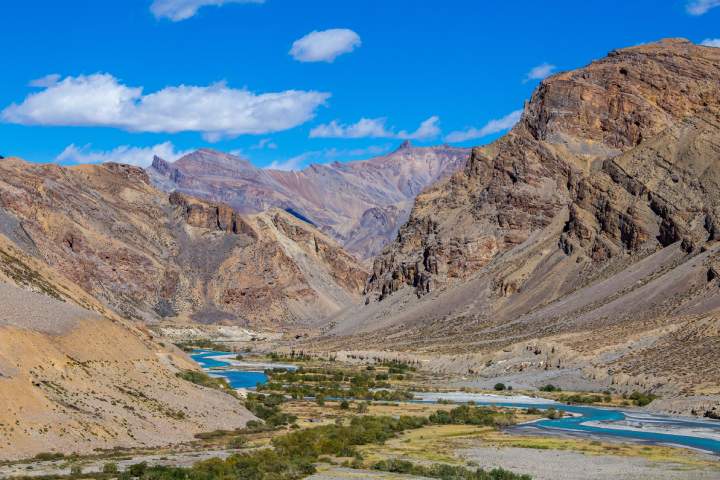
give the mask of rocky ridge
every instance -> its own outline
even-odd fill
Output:
[[[0,161],[0,226],[18,248],[46,263],[109,308],[128,318],[152,322],[162,319],[279,328],[336,311],[359,299],[366,276],[365,270],[330,239],[309,224],[283,211],[272,211],[245,217],[224,204],[206,202],[177,193],[169,195],[154,188],[143,169],[120,164],[87,165],[69,168],[52,165],[31,164],[13,158]]]
[[[414,198],[427,186],[461,169],[467,160],[469,149],[446,147],[414,147],[405,141],[395,152],[368,160],[322,165],[314,164],[300,171],[286,171],[257,168],[242,158],[207,149],[199,150],[171,163],[156,157],[147,171],[154,184],[163,190],[170,192],[176,191],[214,202],[224,202],[243,214],[259,213],[271,208],[283,209],[309,221],[352,253],[363,259],[370,259],[394,238],[400,225],[406,221]]]
[[[720,169],[720,49],[697,46],[685,40],[666,41],[618,50],[584,68],[552,76],[541,83],[526,106],[521,120],[509,134],[489,145],[474,149],[465,169],[419,195],[408,220],[393,243],[376,259],[366,291],[368,304],[333,319],[319,348],[338,348],[350,334],[356,344],[418,354],[449,355],[443,364],[462,373],[539,385],[554,381],[599,388],[640,389],[667,395],[720,395],[718,371],[701,367],[720,362],[716,348],[720,295],[716,285],[720,252],[717,234]]]

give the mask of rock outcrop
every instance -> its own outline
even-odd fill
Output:
[[[663,247],[681,240],[687,249],[698,248],[707,238],[715,220],[714,199],[702,199],[704,174],[717,158],[716,134],[718,97],[717,52],[682,40],[669,40],[660,44],[614,51],[606,58],[580,70],[556,75],[542,82],[530,100],[518,125],[507,135],[489,146],[474,149],[465,170],[419,195],[409,220],[400,230],[396,241],[375,262],[368,291],[377,293],[382,298],[406,284],[427,291],[423,276],[431,276],[431,282],[442,286],[475,273],[499,255],[527,241],[533,233],[546,228],[559,213],[569,207],[570,217],[560,243],[567,254],[579,247],[598,262],[620,252]],[[688,208],[707,213],[706,218],[688,214]],[[683,191],[696,192],[691,198],[681,196]]]
[[[466,161],[470,150],[445,146],[439,147],[416,148],[406,142],[393,153],[369,160],[325,165],[312,165],[300,171],[291,172],[269,169],[258,169],[242,158],[206,149],[200,150],[171,163],[156,157],[147,172],[158,187],[168,192],[177,191],[210,201],[226,203],[241,213],[252,214],[275,208],[287,210],[310,222],[361,259],[370,259],[394,238],[400,225],[406,221],[414,198],[427,186],[461,169]]]
[[[467,353],[473,359],[460,363],[480,374],[548,383],[548,377],[569,378],[604,388],[651,390],[664,395],[720,393],[718,371],[700,366],[720,363],[720,351],[709,346],[716,341],[720,314],[718,218],[720,182],[720,49],[698,46],[682,39],[665,41],[618,50],[584,68],[552,76],[541,83],[526,106],[520,122],[505,136],[487,146],[475,148],[465,169],[419,195],[407,223],[401,227],[397,238],[374,262],[365,304],[332,320],[327,329],[328,345],[342,345],[350,334],[355,345],[419,352]],[[558,354],[526,355],[524,347],[541,342]]]
[[[168,195],[152,186],[145,171],[140,168],[112,163],[65,168],[60,166],[31,164],[14,158],[0,162],[0,231],[16,242],[17,247],[43,261],[111,309],[128,318],[152,322],[162,319],[279,328],[321,318],[359,300],[366,275],[365,270],[333,241],[308,223],[281,211],[246,216],[221,203],[202,201],[177,192]]]

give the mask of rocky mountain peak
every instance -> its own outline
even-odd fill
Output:
[[[398,151],[407,150],[412,148],[413,146],[410,140],[406,140],[401,143],[401,145],[395,150]]]
[[[510,133],[488,146],[474,149],[465,170],[418,196],[409,220],[400,230],[396,242],[377,258],[368,289],[381,299],[408,284],[421,294],[439,286],[453,284],[482,269],[500,255],[522,245],[535,234],[555,224],[570,209],[570,222],[564,229],[575,234],[564,236],[561,245],[580,241],[590,258],[606,260],[624,249],[636,249],[647,240],[659,248],[684,238],[687,244],[697,244],[700,234],[683,235],[706,221],[701,217],[689,222],[686,214],[672,214],[694,208],[678,197],[679,206],[667,201],[671,193],[658,195],[659,179],[637,182],[642,169],[632,160],[638,174],[632,174],[617,160],[632,154],[650,166],[653,156],[647,151],[654,140],[667,137],[666,142],[677,143],[689,127],[681,127],[690,118],[704,118],[703,125],[717,125],[720,114],[720,49],[697,46],[683,40],[674,39],[617,50],[583,68],[555,75],[541,82],[526,105],[521,120]],[[608,198],[608,182],[617,184],[632,197],[643,196],[649,207],[640,209],[637,199],[610,209],[614,202]],[[707,143],[712,136],[686,137]],[[677,179],[687,175],[675,171]]]
[[[199,150],[183,157],[172,164],[156,162],[147,170],[154,184],[166,192],[178,191],[213,202],[224,202],[244,215],[258,213],[273,207],[293,211],[301,215],[359,257],[370,258],[380,251],[395,235],[400,224],[406,220],[413,200],[420,191],[434,182],[459,170],[465,165],[469,150],[460,148],[432,147],[416,148],[406,141],[401,148],[390,154],[367,160],[326,165],[313,164],[299,171],[290,172],[257,168],[241,158],[207,149]],[[371,210],[376,215],[382,210],[382,228],[373,228],[365,213]]]

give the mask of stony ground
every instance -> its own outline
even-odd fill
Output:
[[[576,452],[520,448],[475,447],[458,453],[469,461],[476,462],[481,468],[490,469],[498,466],[518,473],[532,474],[534,480],[614,480],[618,479],[629,480],[677,480],[684,479],[707,480],[720,478],[720,463],[716,469],[691,469],[683,465],[668,463],[656,463],[644,459],[606,455],[588,455]]]

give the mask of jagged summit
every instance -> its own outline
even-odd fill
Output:
[[[359,257],[366,259],[378,253],[395,235],[400,224],[406,220],[414,197],[432,183],[463,168],[468,158],[469,149],[441,147],[413,147],[406,141],[399,149],[387,155],[367,160],[323,165],[313,164],[301,170],[291,172],[269,169],[261,169],[238,157],[211,150],[201,150],[185,156],[171,164],[158,161],[148,168],[148,173],[154,184],[165,191],[178,191],[213,201],[224,201],[242,213],[258,213],[274,207],[295,212],[311,222]]]
[[[410,140],[406,140],[401,143],[401,145],[395,150],[398,151],[406,150],[414,147]]]
[[[472,352],[494,359],[497,352],[509,352],[502,369],[504,376],[562,365],[599,384],[672,392],[720,382],[718,374],[701,367],[720,362],[720,352],[710,345],[718,343],[720,242],[720,49],[698,46],[684,40],[673,39],[617,50],[581,69],[557,74],[542,81],[527,104],[520,121],[508,134],[489,145],[476,148],[463,171],[421,193],[395,241],[376,259],[367,289],[368,305],[333,320],[332,335],[353,334],[375,348],[407,348]],[[533,360],[522,353],[524,347],[541,343],[558,354]],[[643,345],[629,353],[623,343],[642,339]]]

